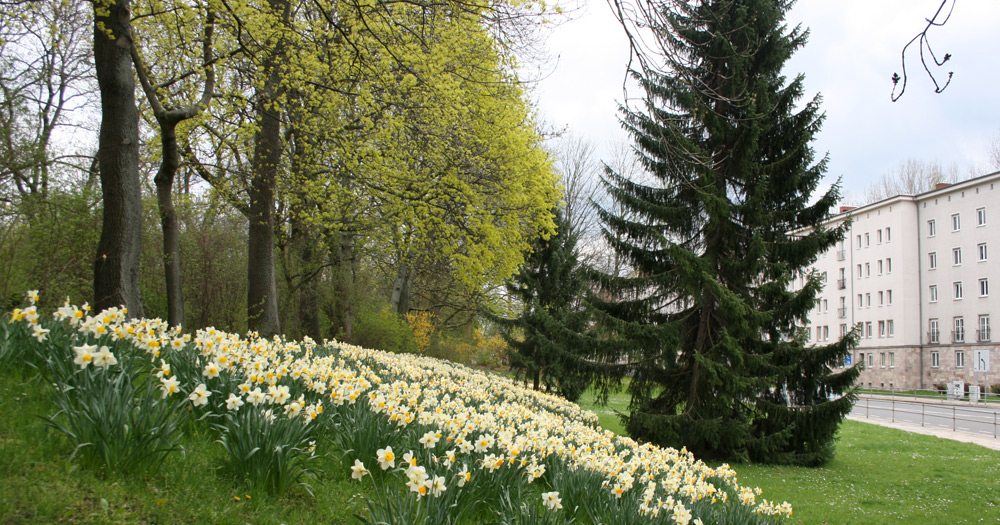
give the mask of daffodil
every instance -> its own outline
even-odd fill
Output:
[[[220,366],[218,362],[212,361],[207,364],[203,370],[202,375],[209,379],[212,379],[218,377],[220,372]]]
[[[386,470],[395,466],[395,457],[393,452],[391,446],[385,448],[377,450],[377,458],[379,462],[380,466],[382,470]]]
[[[173,377],[168,378],[161,378],[161,384],[162,398],[166,398],[166,397],[175,393],[179,392],[179,381]]]
[[[44,342],[47,338],[47,337],[51,330],[42,328],[38,325],[33,326],[33,327],[33,337],[35,337],[38,342]]]
[[[558,491],[553,491],[551,492],[543,493],[542,498],[544,505],[551,510],[559,510],[563,508],[561,503],[561,499]]]
[[[88,365],[92,364],[94,357],[93,352],[97,349],[97,345],[90,345],[84,344],[80,346],[74,346],[73,349],[76,353],[76,357],[73,362],[78,365],[83,369],[87,368]]]
[[[458,478],[458,486],[463,487],[467,482],[471,480],[471,472],[468,471],[467,465],[463,464],[462,469],[457,473],[455,477]]]
[[[238,411],[240,407],[245,404],[241,397],[231,392],[226,402],[226,406],[228,410],[233,411]]]
[[[208,401],[208,397],[211,395],[211,392],[207,390],[206,384],[199,384],[195,389],[189,396],[189,398],[192,402],[193,406],[197,407],[206,405]]]
[[[118,363],[116,357],[112,354],[107,346],[101,346],[99,352],[93,356],[94,365],[105,369]]]
[[[363,462],[356,458],[354,464],[351,468],[352,474],[352,478],[360,481],[364,476],[371,473],[365,468]]]

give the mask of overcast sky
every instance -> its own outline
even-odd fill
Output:
[[[956,164],[963,177],[986,166],[989,139],[1000,132],[1000,14],[1000,0],[958,0],[947,26],[930,29],[930,42],[939,57],[949,52],[953,58],[938,72],[943,81],[950,70],[955,72],[950,86],[942,94],[935,94],[932,82],[922,70],[915,44],[907,53],[910,78],[904,96],[896,103],[890,101],[892,73],[902,73],[899,56],[904,45],[927,25],[925,19],[934,15],[942,0],[801,0],[788,15],[789,25],[800,23],[811,30],[810,42],[786,64],[786,77],[804,72],[807,97],[820,92],[827,118],[814,146],[818,153],[830,153],[827,184],[842,176],[847,194],[860,196],[867,184],[907,159]],[[548,49],[555,59],[533,93],[542,118],[551,125],[565,129],[596,144],[601,156],[606,157],[609,143],[628,140],[618,125],[616,108],[624,98],[622,86],[628,54],[627,41],[605,0],[584,0],[585,6],[575,19],[556,28],[548,38]],[[629,97],[642,96],[634,88],[628,92]]]

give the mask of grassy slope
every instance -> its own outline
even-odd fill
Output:
[[[812,468],[733,464],[742,484],[761,487],[765,497],[789,501],[794,507],[794,521],[809,524],[942,523],[999,522],[1000,513],[1000,452],[979,446],[852,421],[845,421],[839,435],[836,458],[823,468]],[[595,405],[592,392],[587,392],[580,400],[580,405],[596,412],[605,428],[621,433],[624,429],[614,412],[627,409],[628,396],[623,393],[611,396],[607,406]]]
[[[47,414],[52,405],[44,398],[46,391],[36,379],[3,372],[0,376],[0,523],[242,523],[357,523],[356,513],[367,514],[363,501],[351,497],[362,489],[357,482],[352,483],[345,472],[334,472],[341,467],[331,461],[322,466],[328,470],[324,477],[311,483],[315,497],[298,488],[282,498],[270,498],[263,494],[252,494],[250,499],[233,483],[220,483],[215,471],[221,448],[207,435],[196,435],[182,441],[187,452],[183,457],[173,454],[158,472],[140,479],[104,479],[69,462],[70,445],[58,432],[49,429],[39,415]]]

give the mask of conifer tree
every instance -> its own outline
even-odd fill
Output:
[[[590,384],[590,370],[577,351],[579,334],[586,328],[585,313],[581,306],[584,284],[576,250],[577,236],[571,231],[569,221],[559,208],[554,213],[557,233],[547,239],[539,238],[518,273],[506,283],[507,291],[523,304],[520,315],[512,319],[492,317],[502,328],[504,337],[511,349],[511,367],[524,373],[532,382],[534,389],[556,387],[561,395],[572,401],[578,399]]]
[[[832,368],[843,363],[854,341],[851,335],[827,346],[806,346],[795,330],[805,323],[822,283],[807,270],[818,255],[843,237],[843,228],[825,229],[823,223],[838,198],[838,185],[812,200],[825,170],[826,158],[816,160],[810,144],[823,122],[819,95],[797,107],[804,90],[802,74],[788,82],[780,70],[794,51],[805,44],[809,31],[784,26],[783,19],[792,2],[769,0],[671,1],[647,4],[648,23],[659,37],[661,71],[646,56],[635,76],[646,94],[644,111],[623,109],[623,126],[634,136],[637,156],[657,183],[640,185],[607,169],[605,181],[621,212],[600,211],[608,242],[633,270],[627,277],[602,276],[602,293],[593,300],[609,338],[601,344],[603,360],[628,377],[632,399],[625,425],[634,438],[689,449],[700,457],[818,465],[831,457],[834,433],[854,402],[850,390],[859,372],[855,367],[837,372]],[[807,277],[804,287],[792,289],[799,276]]]

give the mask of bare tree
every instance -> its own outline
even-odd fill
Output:
[[[927,162],[914,159],[907,159],[891,170],[884,173],[880,179],[866,188],[864,198],[866,204],[875,202],[899,195],[913,195],[934,189],[937,184],[958,182],[960,178],[958,166],[954,164],[946,167],[937,162]]]
[[[555,158],[555,167],[563,185],[565,202],[563,212],[571,233],[582,239],[594,237],[600,233],[595,210],[592,203],[599,190],[599,165],[594,157],[596,149],[593,143],[581,137],[569,134],[560,137],[552,152]]]
[[[1000,131],[999,131],[991,136],[988,146],[988,167],[987,171],[1000,171]]]
[[[52,141],[59,129],[75,125],[69,115],[90,103],[95,87],[92,78],[93,59],[86,35],[88,24],[84,7],[77,2],[36,2],[23,5],[0,3],[0,182],[4,186],[3,197],[35,195],[47,196],[53,166],[70,165],[83,172],[90,159],[78,164],[82,157],[71,151],[61,155]]]

